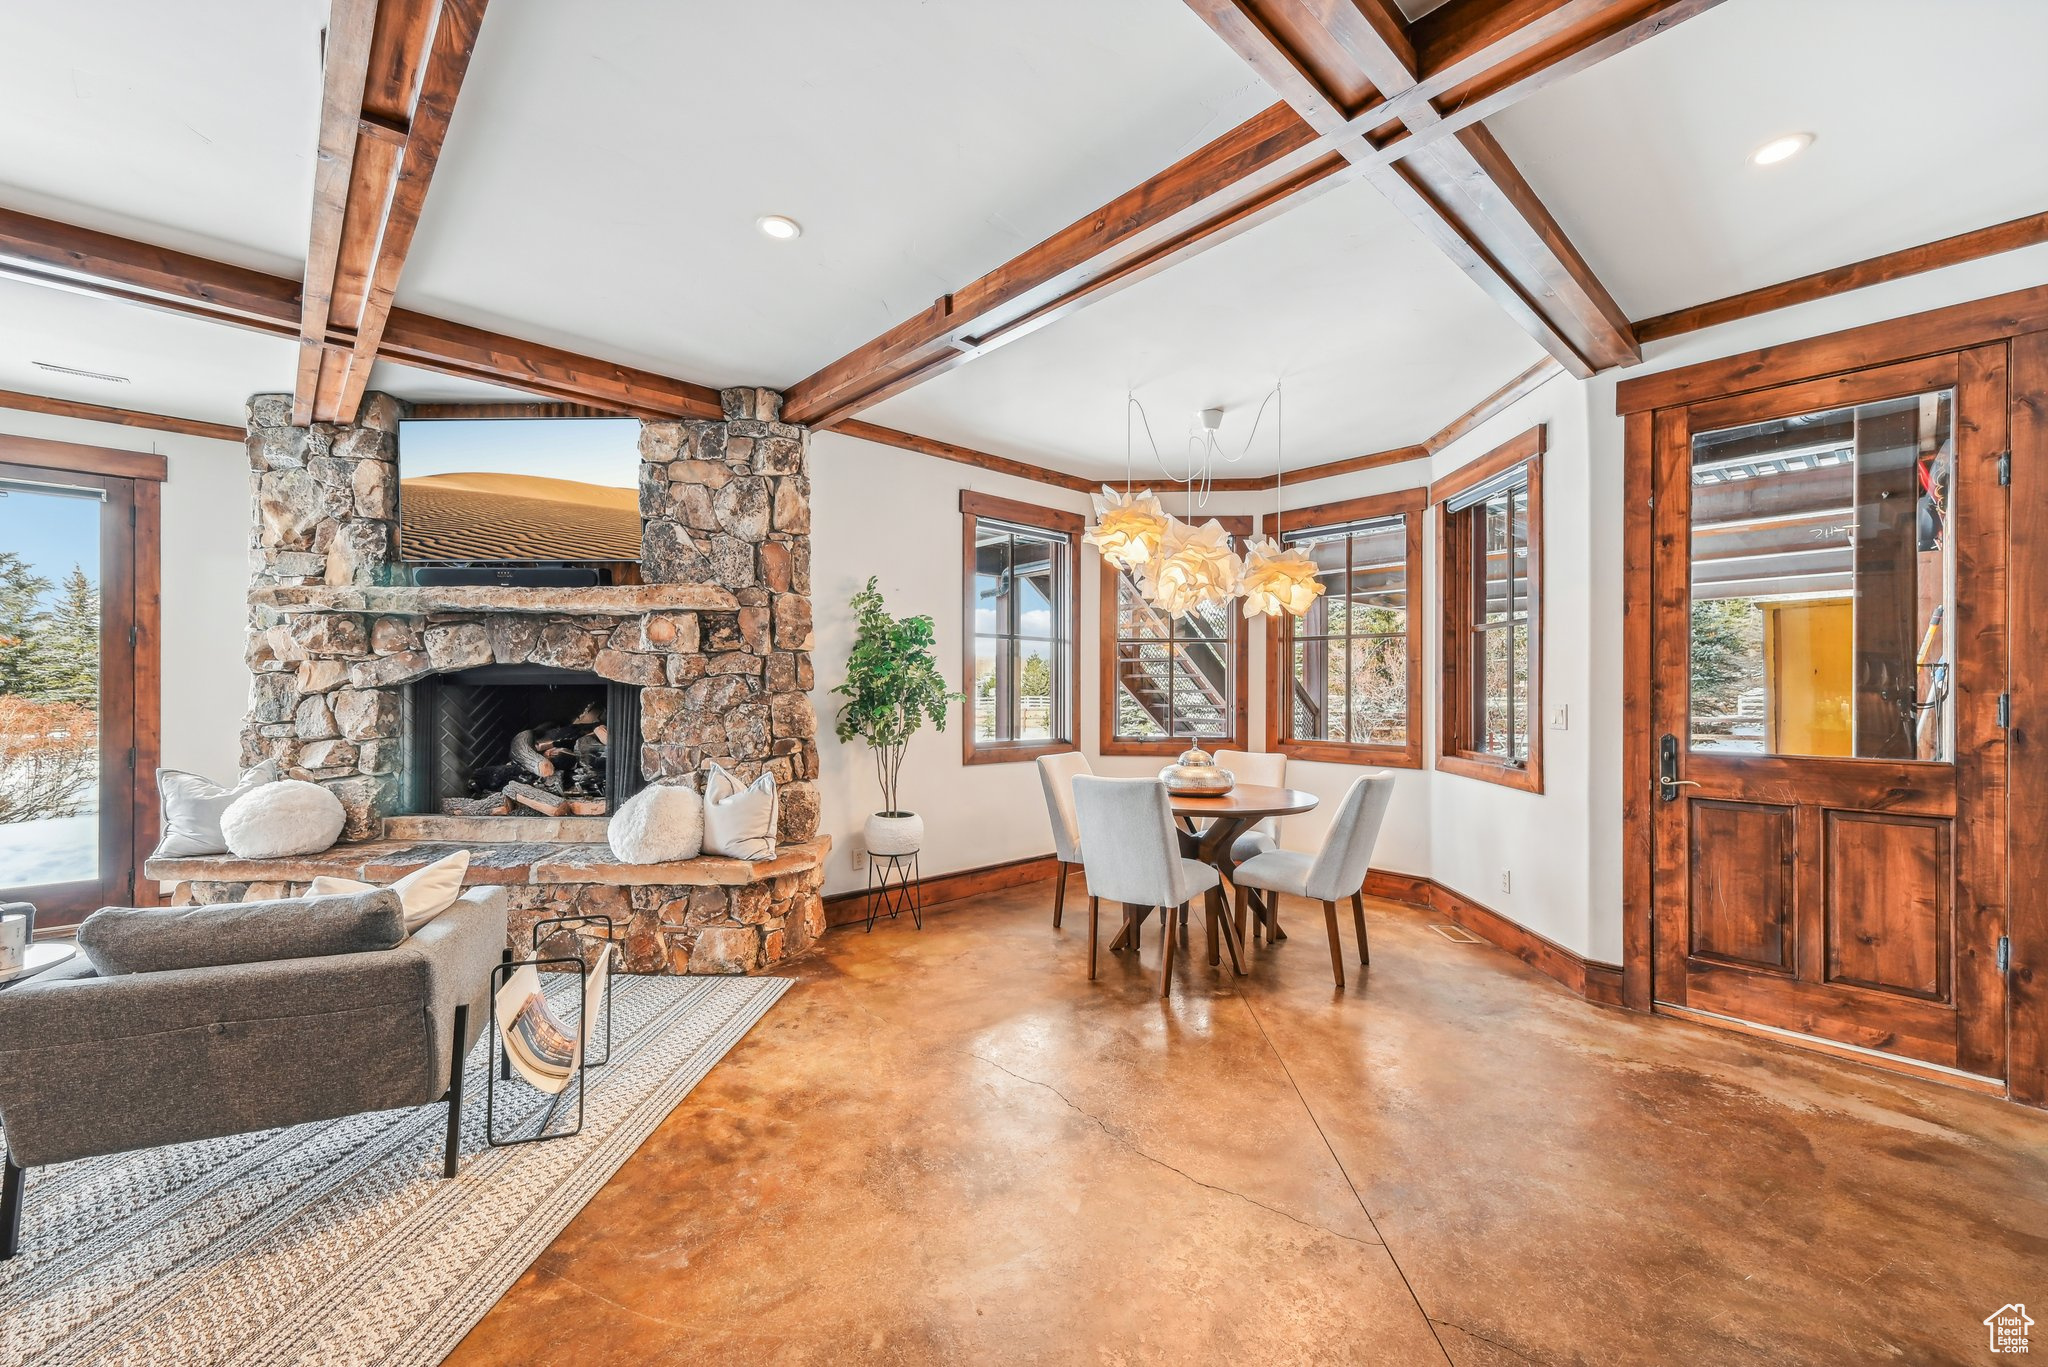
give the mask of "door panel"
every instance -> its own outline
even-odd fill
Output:
[[[1692,907],[1690,951],[1693,956],[1769,970],[1792,972],[1795,952],[1794,809],[1763,804],[1698,801],[1689,804],[1692,827],[1689,855]]]
[[[2002,1076],[2004,990],[1994,951],[2004,927],[2004,735],[1995,713],[2006,678],[2006,504],[1996,473],[2006,444],[2004,345],[1657,412],[1655,424],[1651,648],[1658,784],[1653,804],[1653,999],[1987,1075]]]
[[[1954,870],[1949,820],[1830,810],[1823,813],[1827,846],[1826,889],[1826,981],[1946,1002],[1949,998],[1949,944]]]

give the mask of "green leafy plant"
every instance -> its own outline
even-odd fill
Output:
[[[933,650],[935,627],[929,615],[895,619],[888,613],[874,577],[849,602],[857,618],[857,636],[848,661],[846,680],[831,692],[847,699],[836,714],[835,733],[841,742],[860,739],[874,751],[885,814],[898,814],[898,780],[906,746],[927,721],[943,732],[949,705],[964,698],[964,694],[948,690]]]

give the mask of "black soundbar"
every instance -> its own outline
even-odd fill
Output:
[[[581,566],[459,565],[455,566],[416,566],[411,571],[412,582],[418,586],[450,587],[463,586],[544,587],[550,588],[592,586],[599,582],[599,572],[595,567]]]

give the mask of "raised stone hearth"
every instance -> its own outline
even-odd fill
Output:
[[[242,739],[245,764],[275,758],[286,775],[328,786],[348,813],[339,863],[354,865],[377,838],[426,835],[433,810],[407,810],[408,688],[421,679],[491,665],[545,665],[639,688],[641,743],[632,761],[645,781],[690,781],[714,760],[745,780],[772,772],[780,790],[779,842],[809,849],[819,827],[810,598],[808,444],[805,429],[780,422],[778,393],[739,388],[723,393],[725,419],[641,424],[642,583],[594,587],[412,586],[396,556],[398,400],[370,394],[356,424],[292,427],[289,395],[261,395],[250,401],[248,446],[255,497],[248,662],[254,677]],[[767,893],[759,881],[710,878],[702,886],[753,889],[725,900],[656,891],[699,886],[693,877],[630,881],[614,866],[587,857],[592,828],[576,828],[573,843],[542,837],[559,858],[535,858],[533,817],[475,818],[456,838],[479,849],[477,868],[585,869],[583,880],[535,878],[532,910],[629,909],[638,917],[629,965],[646,972],[717,962],[728,970],[769,964],[806,943],[819,879],[793,868]],[[276,868],[243,867],[230,876],[152,863],[150,875],[186,885],[186,895],[216,900],[232,887],[285,887],[300,881]],[[755,949],[744,952],[737,926],[757,932]],[[717,930],[704,951],[693,932]]]
[[[150,860],[149,876],[174,884],[174,902],[221,903],[299,895],[322,874],[386,884],[461,847],[473,853],[467,883],[506,886],[511,901],[511,943],[523,953],[531,948],[531,928],[539,919],[572,914],[611,916],[624,971],[650,973],[737,973],[769,967],[810,946],[825,927],[820,889],[830,841],[822,838],[784,846],[773,860],[758,862],[713,858],[647,865],[621,864],[603,843],[421,843],[393,840],[341,845],[319,854],[286,859],[248,860],[219,856]],[[553,953],[565,952],[566,935],[553,942]]]

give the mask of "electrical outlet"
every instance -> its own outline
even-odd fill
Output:
[[[1513,890],[1512,885],[1512,875],[1510,870],[1503,868],[1500,874],[1500,892],[1510,894]]]
[[[865,851],[863,838],[856,836],[849,836],[846,842],[849,866],[856,871],[865,868]]]
[[[1568,707],[1564,705],[1557,705],[1550,710],[1549,719],[1549,728],[1556,731],[1565,731],[1569,729]]]

